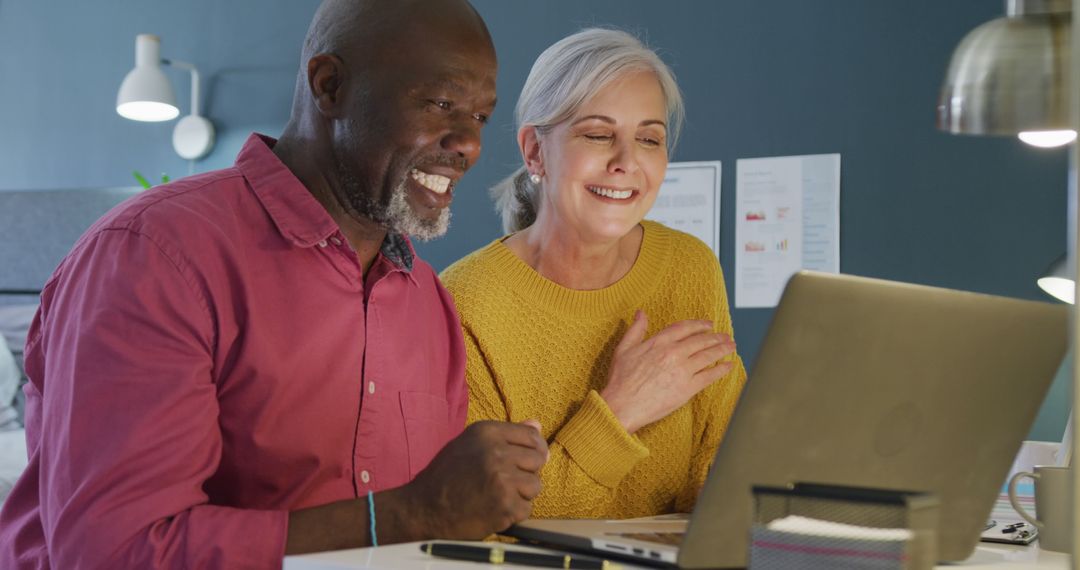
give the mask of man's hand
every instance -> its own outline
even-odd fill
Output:
[[[489,421],[475,423],[444,447],[424,470],[409,484],[375,494],[379,543],[387,544],[436,538],[455,539],[481,539],[529,516],[533,500],[541,490],[539,472],[548,458],[547,444],[541,436],[539,422],[527,420],[519,424]],[[359,498],[290,512],[285,554],[292,554],[371,546],[367,498]]]
[[[729,335],[712,333],[713,322],[689,320],[673,323],[652,337],[645,340],[648,319],[642,311],[638,311],[633,322],[615,349],[608,384],[600,394],[625,429],[631,433],[668,415],[706,387],[726,375],[734,365],[730,362],[716,362],[735,352],[735,343]]]
[[[502,530],[530,515],[533,500],[541,491],[539,472],[547,460],[548,450],[537,422],[528,420],[520,424],[489,421],[473,423],[458,437],[447,444],[415,479],[404,487],[417,514],[425,520],[428,528],[419,531],[425,535],[416,538],[479,539]]]

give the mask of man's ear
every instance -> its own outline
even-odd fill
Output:
[[[519,129],[517,137],[520,151],[527,170],[531,173],[541,175],[545,174],[541,150],[541,141],[539,135],[535,126],[527,125]]]
[[[340,104],[345,74],[345,68],[342,60],[335,55],[323,53],[315,55],[307,63],[307,78],[309,91],[316,107],[322,115],[333,118],[340,115]]]

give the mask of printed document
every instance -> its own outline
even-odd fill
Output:
[[[799,156],[741,159],[736,163],[736,198],[735,307],[740,308],[762,308],[775,307],[790,276],[802,269],[839,273],[839,242],[840,154]]]

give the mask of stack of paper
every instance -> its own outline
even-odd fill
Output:
[[[899,569],[908,568],[907,562],[909,558],[907,550],[914,533],[908,529],[884,529],[844,524],[796,516],[787,516],[773,521],[763,526],[757,526],[753,529],[749,567],[755,570],[787,570]]]

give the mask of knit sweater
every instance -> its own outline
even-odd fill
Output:
[[[539,420],[551,455],[541,474],[543,490],[534,503],[532,516],[550,518],[625,518],[691,510],[745,381],[745,369],[736,355],[733,370],[666,417],[629,435],[599,394],[607,382],[613,351],[640,307],[648,317],[648,337],[683,319],[712,319],[717,331],[731,334],[732,328],[723,276],[716,255],[698,239],[654,222],[645,221],[641,247],[634,265],[624,277],[605,289],[584,291],[565,288],[541,276],[498,240],[462,259],[444,271],[440,277],[453,296],[462,320],[467,354],[466,376],[470,391],[468,422],[490,419],[517,422],[532,418]]]

